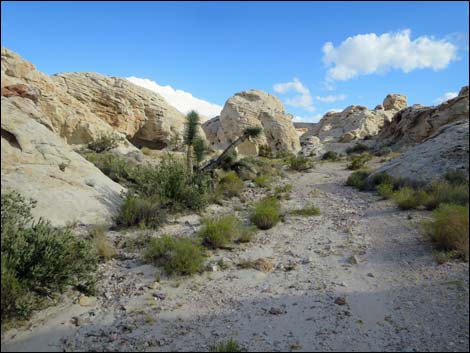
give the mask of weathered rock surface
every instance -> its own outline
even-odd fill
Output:
[[[382,106],[384,110],[399,110],[403,109],[407,107],[407,100],[406,96],[399,94],[390,94],[388,95],[387,95],[383,102]]]
[[[33,209],[33,216],[38,217],[43,217],[50,220],[52,224],[58,226],[75,221],[86,224],[110,222],[116,208],[121,202],[120,192],[124,190],[119,184],[112,181],[93,165],[71,149],[59,136],[55,134],[47,124],[48,120],[33,100],[19,96],[2,97],[1,104],[1,148],[2,152],[1,165],[1,177],[2,191],[9,190],[16,190],[26,197],[37,200],[37,207]]]
[[[468,175],[469,169],[469,120],[467,119],[454,122],[443,126],[427,139],[421,143],[409,149],[399,157],[389,162],[377,170],[374,174],[384,172],[394,177],[412,180],[424,183],[428,183],[435,179],[440,179],[449,170],[464,170]]]
[[[382,144],[391,145],[396,145],[397,148],[422,142],[435,133],[444,125],[461,120],[469,120],[469,103],[468,86],[462,88],[458,96],[443,103],[435,107],[427,107],[420,105],[414,105],[398,112],[391,121],[387,121],[378,137],[378,142]]]
[[[204,124],[204,130],[208,133],[208,138],[214,148],[223,148],[240,136],[246,127],[258,126],[263,128],[263,132],[261,136],[253,141],[246,141],[237,147],[240,154],[247,155],[256,155],[258,151],[258,145],[268,144],[275,151],[281,151],[298,152],[300,149],[300,141],[296,130],[292,122],[292,116],[286,113],[284,108],[279,99],[274,96],[264,92],[256,90],[251,90],[238,93],[228,99],[221,113],[220,117],[210,120]]]

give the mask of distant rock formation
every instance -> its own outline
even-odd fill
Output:
[[[220,116],[210,120],[203,124],[203,128],[212,147],[216,149],[223,149],[242,134],[243,130],[247,127],[251,127],[258,126],[263,128],[263,132],[261,136],[254,141],[246,141],[238,146],[238,152],[244,155],[257,155],[259,146],[265,144],[269,145],[274,151],[285,151],[297,153],[300,149],[300,142],[298,134],[292,122],[292,116],[286,113],[284,108],[279,99],[272,95],[258,90],[251,90],[238,93],[226,101]]]

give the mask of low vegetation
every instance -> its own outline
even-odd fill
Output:
[[[147,197],[143,196],[137,197],[138,196],[127,195],[125,199],[120,206],[118,213],[115,220],[117,225],[121,227],[130,227],[137,226],[141,228],[150,228],[157,229],[166,219],[167,212],[162,206],[159,197]]]
[[[303,156],[296,156],[289,159],[289,166],[291,170],[300,171],[308,170],[309,169],[313,168],[314,164],[313,159]]]
[[[361,169],[363,170],[358,170],[352,173],[348,178],[346,182],[346,186],[351,186],[361,191],[366,190],[367,186],[366,180],[369,176],[371,173],[371,171],[366,169]]]
[[[116,136],[112,134],[102,134],[96,139],[88,144],[87,148],[97,153],[101,153],[107,151],[108,151],[118,146],[118,143],[120,139]]]
[[[216,194],[226,197],[230,197],[239,196],[243,191],[245,186],[243,180],[234,172],[232,171],[225,174],[220,180],[216,189]]]
[[[192,275],[203,271],[204,265],[203,251],[199,243],[190,238],[184,237],[177,238],[169,235],[163,235],[165,236],[151,240],[144,255],[146,261],[155,265],[162,267],[166,274],[171,275]]]
[[[223,215],[216,217],[205,219],[201,228],[198,234],[204,245],[213,248],[223,248],[234,243],[235,241],[246,242],[250,241],[253,233],[253,228],[243,226],[238,218],[232,215]]]
[[[303,208],[297,209],[290,211],[290,214],[298,216],[311,216],[320,215],[320,213],[321,213],[319,208],[311,204],[304,206]]]
[[[370,151],[369,150],[369,147],[366,145],[361,143],[357,143],[357,144],[353,146],[346,149],[346,153],[349,155],[350,154],[359,154]]]
[[[271,228],[277,224],[281,220],[280,209],[280,205],[279,200],[273,197],[265,197],[253,205],[253,208],[250,214],[250,219],[252,223],[256,225],[260,229],[265,230]]]
[[[426,197],[426,193],[421,190],[416,190],[412,188],[408,187],[404,187],[394,192],[391,196],[393,200],[401,210],[406,210],[415,209],[422,205]]]
[[[27,319],[32,311],[40,306],[56,293],[61,292],[68,286],[79,286],[84,290],[93,291],[94,273],[97,267],[98,258],[95,250],[89,241],[78,239],[70,227],[60,228],[55,228],[46,220],[33,221],[31,211],[35,204],[15,192],[1,193],[1,315],[3,324],[5,319]]]
[[[242,352],[246,351],[239,345],[239,343],[232,339],[223,342],[217,343],[219,344],[214,345],[210,348],[210,352]]]
[[[337,152],[333,151],[326,151],[328,152],[324,153],[321,159],[323,160],[332,161],[338,161],[340,159],[340,155]]]
[[[113,243],[108,240],[106,236],[107,227],[104,225],[95,225],[90,232],[91,239],[99,257],[105,261],[107,261],[111,259],[117,255],[117,251]]]
[[[394,188],[393,184],[385,182],[383,182],[377,186],[377,193],[384,199],[388,199],[392,198],[394,192]]]
[[[425,221],[423,224],[426,234],[430,237],[435,244],[437,249],[447,252],[446,256],[460,257],[466,261],[469,261],[469,206],[443,204],[433,211],[432,216],[432,220]]]
[[[270,188],[273,180],[273,176],[269,174],[260,174],[262,175],[258,175],[253,181],[257,186],[268,189]]]
[[[348,169],[353,170],[363,169],[366,165],[369,160],[373,159],[371,155],[367,153],[363,153],[363,154],[356,156],[352,157],[350,162],[347,167]]]
[[[285,199],[289,199],[293,188],[292,184],[287,184],[283,185],[277,186],[274,188],[274,197],[275,197],[280,200]]]

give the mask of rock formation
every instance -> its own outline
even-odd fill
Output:
[[[263,128],[263,132],[261,136],[254,141],[246,141],[237,147],[240,154],[247,155],[256,155],[258,152],[258,145],[268,144],[275,151],[281,151],[298,152],[300,149],[300,141],[296,130],[292,122],[292,116],[286,113],[282,104],[279,99],[274,96],[264,92],[256,90],[251,90],[238,93],[226,101],[220,116],[205,123],[203,127],[212,146],[217,149],[222,149],[241,135],[244,128],[252,126],[258,126]]]
[[[110,223],[114,212],[121,202],[120,194],[124,189],[118,184],[112,181],[93,165],[71,149],[64,140],[54,133],[47,124],[48,120],[33,99],[19,96],[2,97],[1,106],[1,148],[2,152],[1,165],[1,176],[2,192],[9,190],[16,190],[26,197],[30,197],[38,201],[37,207],[33,209],[33,216],[47,218],[56,226],[61,226],[69,222],[78,221],[85,224],[98,223]]]

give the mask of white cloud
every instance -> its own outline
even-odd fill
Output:
[[[293,121],[294,122],[300,122],[315,123],[319,121],[324,116],[321,114],[316,114],[316,115],[308,117],[294,116]]]
[[[435,102],[435,103],[440,104],[450,99],[454,98],[458,96],[458,93],[456,92],[445,92],[443,96],[436,99]]]
[[[319,96],[315,96],[317,100],[322,102],[331,103],[344,100],[348,97],[344,94],[339,94],[341,95],[331,95],[323,97]]]
[[[435,70],[440,70],[446,68],[450,62],[457,59],[457,47],[447,39],[438,40],[432,37],[424,36],[411,40],[410,35],[411,31],[407,29],[394,33],[386,33],[379,35],[373,33],[356,35],[348,38],[335,48],[331,42],[325,43],[323,47],[323,61],[329,68],[327,75],[327,80],[347,80],[360,75],[367,75],[379,72],[385,72],[392,69],[400,69],[406,73],[416,69],[429,68]]]
[[[294,78],[293,81],[284,83],[278,83],[273,86],[274,91],[280,94],[286,94],[293,91],[300,94],[289,98],[285,99],[285,104],[295,107],[299,107],[304,109],[308,111],[314,111],[315,109],[313,105],[313,101],[309,89],[302,84],[298,78]]]
[[[134,84],[148,89],[159,94],[171,105],[180,111],[186,114],[191,110],[195,110],[200,114],[208,118],[212,118],[220,114],[223,107],[219,105],[205,101],[195,97],[190,93],[180,90],[176,90],[170,86],[160,86],[157,82],[147,79],[140,78],[132,76],[125,78]]]

